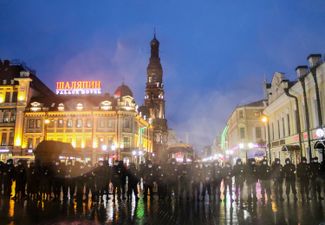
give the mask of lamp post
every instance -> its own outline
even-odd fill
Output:
[[[261,120],[265,125],[265,130],[267,133],[267,147],[269,163],[271,166],[271,148],[270,133],[269,118],[265,115],[263,115],[261,119]],[[265,136],[266,138],[266,135]]]

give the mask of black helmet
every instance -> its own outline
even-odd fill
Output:
[[[236,160],[236,164],[241,164],[242,162],[241,158],[239,158]]]
[[[288,158],[287,157],[285,161],[287,164],[292,162],[291,161],[289,158]]]
[[[301,160],[303,162],[307,162],[307,158],[306,157],[302,157]]]

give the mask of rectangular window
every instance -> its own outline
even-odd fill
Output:
[[[129,148],[130,146],[130,138],[128,137],[123,137],[123,142],[124,148]]]
[[[32,128],[31,129],[35,127],[35,120],[33,119],[29,119],[28,122],[28,128]]]
[[[32,149],[33,147],[33,139],[32,138],[28,138],[28,143],[27,144],[29,149]]]
[[[38,119],[36,121],[36,128],[41,128],[41,121],[42,120]]]
[[[295,132],[298,133],[298,123],[300,122],[298,116],[298,111],[296,110],[294,110],[294,116],[295,128]]]
[[[114,121],[111,119],[109,119],[108,122],[108,126],[109,128],[113,128],[114,124]]]
[[[5,102],[8,103],[10,102],[11,93],[10,92],[6,92],[5,97]]]
[[[290,117],[288,113],[287,115],[287,126],[288,136],[292,135],[291,134],[290,123]]]
[[[64,124],[64,123],[63,119],[59,119],[58,122],[58,128],[63,128]]]
[[[313,104],[314,108],[313,106],[314,110],[314,128],[317,128],[319,124],[318,116],[317,101],[318,100],[314,99]]]
[[[78,128],[82,128],[82,119],[77,119],[76,122],[76,127]]]
[[[105,122],[104,118],[100,118],[98,121],[99,128],[104,128],[105,126]]]
[[[128,119],[124,119],[123,123],[124,121],[123,125],[125,125],[122,127],[126,128],[130,128],[130,120]]]
[[[1,141],[1,145],[3,146],[7,145],[7,133],[2,133]]]
[[[245,128],[240,128],[240,138],[243,139],[245,138]]]
[[[93,127],[92,126],[92,120],[91,119],[87,119],[86,123],[86,127],[89,128]]]
[[[16,116],[16,112],[14,109],[12,112],[11,110],[10,122],[15,122]]]
[[[9,123],[10,121],[10,111],[6,110],[4,112],[3,120],[5,123]]]
[[[9,146],[13,146],[14,144],[14,133],[12,130],[9,134]]]
[[[285,130],[285,124],[284,117],[282,117],[282,127],[283,137],[287,136],[286,135]]]
[[[13,92],[12,98],[12,102],[15,102],[13,103],[17,102],[17,91]]]
[[[68,119],[67,122],[67,126],[68,128],[72,128],[73,126],[73,120],[72,119]]]
[[[277,126],[278,130],[277,128],[278,134],[278,138],[282,137],[281,136],[280,131],[280,120],[277,120]]]
[[[256,127],[255,132],[256,139],[261,139],[262,137],[262,131],[261,127]]]

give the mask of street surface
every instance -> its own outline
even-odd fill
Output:
[[[50,225],[55,224],[61,225],[66,224],[137,224],[141,225],[148,224],[166,224],[170,225],[175,224],[197,225],[202,224],[261,224],[265,225],[272,224],[277,224],[281,225],[290,224],[310,225],[317,224],[325,224],[325,201],[310,201],[304,203],[300,200],[296,202],[294,200],[279,202],[267,202],[263,203],[260,199],[255,203],[248,204],[245,200],[242,204],[228,201],[216,202],[207,199],[203,202],[181,200],[177,202],[173,198],[168,200],[148,199],[146,202],[141,199],[136,203],[135,201],[118,201],[106,200],[106,195],[103,202],[92,204],[91,201],[78,203],[74,202],[36,201],[29,200],[21,201],[17,201],[5,199],[0,199],[0,224],[10,224],[14,225],[21,224],[46,224]]]

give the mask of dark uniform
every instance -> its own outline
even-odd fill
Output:
[[[168,197],[172,197],[173,192],[176,198],[178,197],[178,193],[179,189],[178,190],[179,174],[179,169],[177,163],[176,165],[176,160],[173,159],[167,166],[167,175],[168,173],[167,180],[167,193]]]
[[[12,159],[8,159],[3,173],[4,195],[7,197],[11,197],[11,193],[12,183],[14,179],[15,171],[14,164],[13,166],[13,161]]]
[[[245,179],[245,168],[243,164],[242,163],[241,159],[237,159],[236,162],[236,163],[233,168],[233,174],[235,178],[235,189],[236,201],[240,200],[241,202],[243,199],[243,190]]]
[[[297,195],[296,186],[296,179],[295,172],[296,174],[296,169],[294,163],[293,165],[291,161],[288,157],[285,161],[286,164],[285,165],[283,168],[284,176],[285,180],[286,190],[287,199],[289,200],[290,188],[294,195],[294,199],[297,200],[296,193]]]
[[[191,172],[192,176],[192,200],[194,200],[196,198],[198,201],[200,198],[200,192],[201,180],[203,175],[203,171],[202,166],[198,163],[194,163],[192,166]]]
[[[138,184],[140,181],[139,172],[136,168],[136,167],[132,162],[129,167],[126,171],[126,174],[128,178],[128,199],[131,200],[132,198],[132,193],[134,193],[135,198],[136,202],[139,198],[138,195]]]
[[[213,169],[211,165],[206,163],[203,168],[202,190],[201,197],[202,195],[202,200],[206,199],[205,198],[206,192],[209,196],[211,200],[212,195],[211,186],[212,183]]]
[[[256,193],[256,189],[257,177],[257,168],[255,159],[250,159],[248,164],[246,166],[246,179],[248,191],[248,200],[251,201],[253,197],[253,201],[257,201]]]
[[[185,198],[189,199],[190,195],[190,181],[191,183],[190,177],[190,173],[189,175],[190,169],[189,171],[190,166],[185,163],[183,163],[180,167],[180,198],[182,198],[184,194],[185,196]]]
[[[274,191],[276,198],[277,199],[283,201],[283,178],[284,180],[283,168],[281,164],[280,163],[280,159],[278,158],[276,158],[272,166],[272,171],[273,185]]]
[[[233,174],[231,164],[228,162],[224,165],[223,172],[224,190],[224,199],[228,198],[227,197],[227,189],[228,189],[230,200],[234,200],[232,198],[232,180]]]
[[[16,199],[20,199],[25,197],[25,191],[27,179],[27,174],[25,164],[24,166],[23,161],[19,160],[18,163],[17,167],[15,169],[15,176],[16,184],[15,193],[15,197]]]
[[[262,163],[258,168],[258,176],[260,181],[261,187],[261,191],[262,199],[264,202],[266,193],[268,200],[271,200],[271,169],[269,165],[268,166],[267,161],[265,158],[262,162]]]
[[[27,193],[29,198],[33,199],[37,199],[39,196],[38,196],[40,184],[40,170],[38,166],[33,163],[31,163],[27,171]]]
[[[300,191],[303,202],[305,199],[309,199],[309,184],[310,172],[310,168],[308,164],[307,163],[307,159],[304,157],[302,157],[302,161],[297,165],[297,177],[299,178],[300,186]]]
[[[1,160],[0,163],[0,197],[2,195],[2,191],[3,181],[3,174],[5,170],[5,165]]]
[[[322,183],[321,174],[321,166],[319,162],[317,157],[315,157],[310,164],[310,170],[311,174],[310,178],[311,182],[311,197],[314,199],[316,199],[316,193],[317,195],[319,200],[323,200],[323,198],[321,194]]]
[[[216,196],[215,197],[215,200],[221,201],[221,184],[223,176],[222,171],[223,173],[222,168],[218,162],[215,162],[214,164],[213,171],[212,188],[212,195]]]
[[[147,164],[146,170],[144,171],[143,176],[143,185],[144,189],[143,191],[144,199],[147,199],[148,194],[148,190],[149,190],[151,199],[152,201],[153,194],[153,190],[155,178],[155,173],[153,165],[150,161]]]
[[[64,175],[65,177],[64,172],[65,172],[62,167],[64,166],[59,162],[58,161],[54,163],[53,174],[53,186],[54,200],[60,200],[61,188],[63,187]]]
[[[158,193],[159,199],[163,199],[166,198],[167,194],[167,188],[166,175],[165,167],[158,165],[156,173],[157,177]]]

